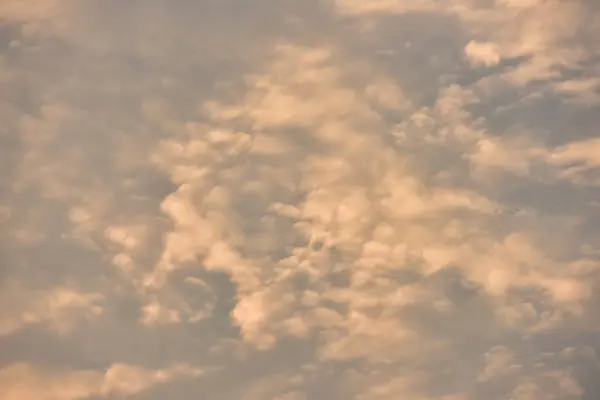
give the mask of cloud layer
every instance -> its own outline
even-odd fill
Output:
[[[0,167],[1,278],[0,283],[0,390],[8,400],[129,398],[134,399],[192,398],[262,400],[352,399],[479,400],[596,399],[600,394],[596,377],[600,371],[599,267],[600,145],[597,132],[600,78],[600,10],[593,1],[479,1],[342,0],[245,4],[236,0],[195,2],[66,0],[14,1],[0,3],[0,113],[2,117]]]

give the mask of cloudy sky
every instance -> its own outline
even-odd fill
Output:
[[[0,389],[2,400],[164,399],[253,400],[593,400],[600,398],[600,29],[600,4],[593,0],[1,0],[0,5]]]

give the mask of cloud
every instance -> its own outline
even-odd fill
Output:
[[[51,21],[67,9],[69,5],[69,1],[61,0],[40,0],[32,2],[27,2],[17,1],[5,2],[0,9],[0,17],[4,20],[11,22],[30,24],[40,23],[46,21]]]
[[[104,373],[92,370],[46,370],[42,368],[22,363],[11,365],[0,370],[0,382],[4,395],[8,400],[19,399],[25,400],[34,399],[62,399],[67,400],[84,399],[94,395],[113,396],[129,396],[137,394],[147,389],[153,385],[162,383],[184,375],[198,376],[203,374],[202,370],[192,368],[184,365],[162,370],[152,371],[139,367],[123,364],[114,364]]]
[[[399,13],[410,12],[429,11],[436,10],[435,3],[428,0],[424,0],[415,2],[410,2],[402,0],[371,0],[367,1],[353,0],[339,0],[335,3],[340,12],[345,13],[345,14],[356,15],[376,13]]]
[[[78,318],[93,319],[103,312],[103,296],[98,293],[81,293],[68,288],[56,288],[51,291],[44,292],[28,291],[16,284],[11,285],[4,285],[2,292],[4,299],[5,308],[2,313],[2,317],[0,325],[0,335],[3,336],[12,334],[27,325],[32,324],[47,324],[49,328],[59,333],[65,333],[73,328]]]
[[[600,183],[594,177],[594,172],[600,165],[600,160],[598,157],[598,151],[600,148],[600,141],[597,139],[590,139],[574,142],[556,149],[547,156],[549,163],[558,166],[560,176],[579,184],[596,186]]]
[[[8,172],[1,182],[0,213],[3,262],[0,344],[11,351],[0,357],[0,379],[8,398],[84,399],[101,397],[188,398],[204,392],[209,398],[286,399],[344,399],[592,398],[597,390],[585,374],[599,369],[593,337],[598,325],[597,207],[594,203],[598,146],[592,132],[597,84],[594,8],[585,2],[453,1],[442,7],[434,1],[337,1],[326,7],[319,2],[269,4],[260,1],[250,9],[232,1],[201,3],[184,0],[177,8],[158,2],[7,2],[0,7],[2,56],[0,84],[8,96],[0,111],[9,125],[0,137],[12,152],[0,157]],[[209,380],[196,365],[216,366]]]
[[[482,42],[470,41],[465,48],[465,53],[470,62],[475,65],[481,65],[489,67],[496,65],[501,61],[497,46],[493,43],[487,42]]]
[[[443,225],[452,212],[466,212],[474,215],[502,213],[503,206],[471,192],[443,187],[423,187],[417,173],[370,131],[368,136],[355,126],[385,126],[368,103],[336,86],[346,72],[331,66],[336,57],[330,50],[282,47],[275,49],[275,60],[267,75],[251,79],[251,89],[241,104],[226,106],[210,103],[209,113],[220,124],[244,119],[250,130],[282,135],[276,129],[292,127],[322,143],[323,155],[313,155],[299,160],[298,172],[289,172],[290,177],[300,172],[303,176],[298,184],[284,183],[282,194],[299,186],[304,200],[297,206],[277,206],[284,217],[305,222],[302,232],[309,243],[320,243],[320,250],[296,249],[292,256],[275,263],[277,274],[265,269],[265,259],[245,260],[227,250],[230,267],[226,269],[240,288],[239,302],[232,314],[246,340],[260,349],[273,348],[279,337],[308,337],[316,328],[322,343],[322,360],[363,360],[374,363],[385,361],[387,364],[416,359],[428,355],[434,357],[426,348],[448,350],[448,344],[432,337],[428,340],[419,327],[395,319],[414,306],[432,302],[435,312],[444,314],[452,309],[452,300],[440,298],[427,283],[428,277],[450,266],[459,266],[467,280],[496,300],[499,312],[512,306],[502,304],[513,301],[506,295],[519,288],[538,288],[548,294],[552,307],[569,309],[590,291],[576,278],[568,278],[564,272],[555,278],[547,269],[552,262],[530,243],[526,234],[509,234],[505,239],[487,235],[485,225],[479,225],[480,233],[457,247],[451,240],[464,240],[469,225],[456,225],[454,230],[445,231]],[[527,176],[531,158],[543,156],[544,152],[526,144],[510,144],[504,155],[493,149],[494,140],[488,137],[479,140],[479,153],[472,159],[475,165],[494,166]],[[383,277],[413,259],[425,280],[385,294],[396,287],[394,281]],[[335,260],[332,250],[345,260],[346,267],[339,270],[348,275],[348,287],[334,288],[324,283]],[[221,151],[235,163],[240,151],[259,151],[262,155],[264,146],[230,147],[235,135],[223,135],[227,144]],[[288,292],[296,279],[308,280],[316,289],[310,289],[310,300]],[[460,101],[448,104],[440,117],[451,121],[463,112]],[[294,171],[295,153],[302,149],[289,145],[277,145],[282,153],[289,152],[287,170]],[[213,250],[203,250],[211,246],[203,242],[198,248],[200,257],[206,254],[207,266],[213,265]],[[263,196],[279,183],[273,176],[269,185],[257,184]],[[378,165],[365,169],[364,155],[375,156]],[[498,323],[511,327],[513,319],[498,313]],[[345,311],[315,305],[329,300]],[[235,229],[233,226],[204,227],[212,232]],[[348,122],[335,121],[339,113],[350,116]],[[409,392],[409,385],[394,390],[405,395]],[[257,133],[259,143],[265,143],[266,133]],[[214,246],[225,251],[222,236]],[[255,196],[255,191],[242,191],[241,196]],[[197,218],[192,216],[177,219],[187,223]],[[233,172],[224,179],[242,179]],[[271,168],[265,164],[263,173],[272,174]],[[252,283],[264,276],[262,286]],[[388,222],[377,229],[379,219]],[[561,323],[560,315],[550,326]],[[190,177],[207,176],[190,172]],[[296,87],[297,82],[304,82],[302,89]]]
[[[43,374],[39,369],[26,364],[16,364],[1,370],[0,373],[3,391],[4,395],[9,399],[50,399],[54,398],[67,399],[82,399],[90,396],[95,392],[101,383],[101,375],[90,371],[65,371],[67,372],[50,371],[50,373]]]

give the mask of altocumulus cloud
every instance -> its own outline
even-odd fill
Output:
[[[600,368],[600,201],[600,144],[597,133],[600,81],[600,9],[593,1],[491,0],[341,0],[293,2],[193,1],[7,0],[0,3],[0,114],[4,123],[0,130],[0,250],[0,391],[6,400],[131,398],[136,399],[182,399],[305,400],[312,399],[535,400],[597,399]]]

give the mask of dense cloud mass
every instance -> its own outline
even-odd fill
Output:
[[[256,0],[4,0],[0,2],[0,276],[0,397],[5,400],[163,399],[268,400],[596,400],[600,395],[600,6],[593,0]]]

